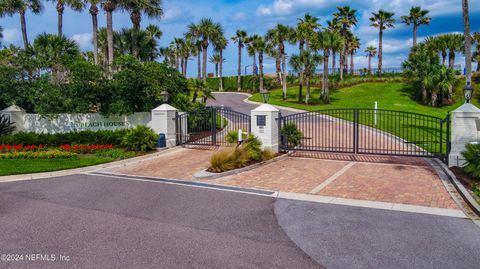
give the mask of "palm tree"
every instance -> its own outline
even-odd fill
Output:
[[[62,35],[63,25],[63,13],[66,5],[73,9],[71,10],[77,11],[81,11],[84,7],[84,2],[80,0],[46,0],[56,3],[57,17],[57,27],[58,35]]]
[[[106,21],[107,53],[107,60],[109,72],[111,72],[111,66],[113,62],[114,57],[113,30],[113,13],[114,11],[117,7],[117,0],[104,0],[102,3],[102,7],[106,13]]]
[[[290,59],[291,65],[295,66],[300,69],[304,70],[305,79],[306,85],[306,89],[305,104],[309,104],[310,94],[310,81],[312,74],[314,74],[317,65],[322,61],[322,57],[313,52],[309,49],[302,51],[302,53],[298,55],[292,55]]]
[[[171,47],[170,46],[168,47],[163,47],[159,49],[159,53],[164,59],[164,64],[166,64],[168,66],[173,68],[175,65],[175,53]]]
[[[180,58],[181,64],[181,70],[182,74],[186,77],[188,68],[188,62],[193,51],[194,44],[192,43],[192,39],[188,38],[184,38],[183,42],[181,44],[179,51]]]
[[[223,31],[221,25],[213,22],[210,18],[202,18],[198,24],[199,25],[191,24],[189,26],[189,32],[195,35],[198,39],[202,41],[203,61],[203,65],[202,72],[203,80],[206,81],[207,75],[207,62],[208,54],[207,56],[208,48],[209,44],[215,39],[215,37],[220,35],[221,32],[223,36]]]
[[[286,80],[287,74],[286,66],[285,43],[290,37],[293,30],[289,27],[281,24],[277,24],[275,28],[268,31],[266,37],[278,46],[278,51],[281,61],[283,74],[282,75],[283,97],[285,101],[287,97],[287,84]]]
[[[333,13],[334,17],[339,25],[339,31],[340,35],[344,38],[346,44],[347,44],[348,38],[351,34],[351,27],[356,26],[357,22],[356,14],[356,10],[348,6],[344,6],[342,7],[337,7],[337,12]],[[347,62],[347,51],[345,46],[340,53],[340,80],[344,80],[343,79],[344,70],[348,70],[346,60]]]
[[[55,84],[59,84],[63,80],[63,76],[66,72],[65,65],[73,59],[80,57],[80,50],[76,42],[63,36],[41,33],[43,34],[38,35],[34,41],[32,47],[35,57],[41,62],[51,69],[53,81]]]
[[[0,26],[0,48],[2,45],[1,41],[3,38],[3,28],[4,27]]]
[[[255,34],[251,36],[250,36],[248,40],[247,47],[247,51],[250,57],[251,55],[252,59],[252,74],[253,86],[252,90],[254,90],[255,89],[257,73],[256,74],[257,68],[257,62],[256,55],[257,57],[257,52],[255,48],[255,45],[261,37],[259,35]]]
[[[446,47],[448,50],[448,67],[453,69],[455,62],[456,51],[462,51],[463,48],[466,43],[466,41],[464,44],[464,36],[461,34],[446,34],[445,37]],[[471,62],[471,57],[470,60]]]
[[[442,64],[446,66],[446,59],[448,52],[448,36],[446,35],[440,35],[442,36],[428,37],[426,38],[425,42],[429,47],[431,49],[441,54],[442,60]]]
[[[465,44],[464,47],[465,54],[466,74],[466,85],[467,87],[471,85],[472,67],[471,43],[470,29],[469,8],[468,0],[462,0],[462,9],[464,24],[464,36],[463,34]]]
[[[372,57],[375,57],[377,53],[377,51],[376,47],[372,46],[368,46],[364,52],[368,53],[367,54],[366,57],[368,57],[368,73],[371,74],[372,74],[371,69],[371,61]]]
[[[236,35],[231,38],[232,41],[238,45],[238,57],[237,76],[237,91],[241,91],[241,60],[242,50],[247,40],[247,35],[246,31],[240,30],[236,30]]]
[[[474,53],[474,57],[476,62],[477,62],[477,67],[476,71],[479,72],[480,72],[480,32],[475,32],[473,35],[473,42],[471,42],[476,44],[476,49]]]
[[[130,12],[130,18],[132,22],[133,26],[132,37],[132,49],[134,57],[138,58],[139,53],[138,42],[138,36],[140,28],[142,13],[146,15],[150,18],[160,18],[163,14],[163,10],[161,0],[120,0],[119,5],[124,9]]]
[[[383,11],[385,10],[380,10],[376,13],[372,13],[372,17],[370,17],[371,25],[372,26],[378,28],[379,28],[379,44],[378,49],[379,47],[378,56],[378,73],[380,77],[382,75],[383,53],[383,36],[384,30],[388,29],[389,28],[393,28],[394,26],[395,19],[393,18],[394,14],[393,12]]]
[[[402,22],[408,26],[411,24],[413,25],[413,45],[414,47],[417,43],[417,35],[418,27],[422,25],[429,25],[431,20],[431,18],[426,16],[429,12],[428,10],[424,10],[419,6],[412,6],[410,10],[409,15],[403,16],[401,16],[402,20]]]
[[[86,4],[90,4],[89,12],[92,18],[92,31],[93,51],[94,64],[99,64],[98,45],[98,10],[99,12],[97,5],[101,0],[84,0]]]
[[[180,72],[180,68],[184,69],[183,68],[183,60],[181,64],[180,62],[182,57],[181,56],[181,49],[183,45],[184,47],[185,40],[182,38],[175,37],[173,40],[170,44],[175,54],[175,69]]]
[[[264,64],[263,66],[264,53],[267,49],[267,45],[263,37],[259,37],[257,38],[256,38],[254,43],[253,45],[253,49],[258,53],[259,71],[259,92],[263,92],[264,88]]]
[[[323,72],[322,87],[321,98],[324,102],[329,103],[330,101],[329,93],[328,72],[328,64],[331,51],[339,51],[344,45],[344,41],[338,32],[332,31],[327,29],[323,31],[316,34],[314,40],[312,44],[312,49],[317,50],[323,50]]]
[[[223,60],[219,62],[219,90],[223,92],[223,64],[225,60],[223,56],[223,50],[226,49],[226,48],[228,44],[228,40],[222,35],[217,36],[214,40],[214,48],[216,52],[218,52],[220,59],[222,59]]]
[[[300,56],[304,50],[305,43],[307,46],[307,48],[310,48],[310,40],[315,30],[321,26],[318,22],[318,18],[307,13],[303,17],[305,18],[298,19],[297,26],[293,34],[293,40],[299,43],[299,50]],[[302,99],[303,77],[303,65],[296,65],[301,69],[295,69],[299,74],[299,103]],[[291,64],[292,66],[292,61]]]
[[[209,61],[213,64],[214,64],[215,68],[215,76],[217,79],[219,72],[219,67],[220,63],[221,63],[225,61],[225,59],[221,57],[219,53],[216,53],[209,57]]]
[[[337,19],[335,18],[334,17],[331,21],[327,21],[327,25],[328,25],[327,29],[333,32],[337,32],[337,34],[340,30],[340,24],[339,24]],[[336,72],[336,55],[337,51],[333,49],[332,54],[332,73],[335,74]]]
[[[351,75],[354,75],[354,56],[356,52],[356,50],[360,48],[361,42],[360,44],[360,39],[357,37],[353,36],[348,40],[349,44],[348,47],[348,51],[350,54],[350,71]]]
[[[29,45],[26,26],[26,17],[25,15],[27,11],[29,11],[34,14],[40,14],[43,9],[42,2],[39,0],[3,0],[0,6],[0,17],[7,15],[12,16],[17,13],[19,13],[20,17],[21,26],[24,48],[27,49]]]

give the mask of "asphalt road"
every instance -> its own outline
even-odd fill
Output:
[[[32,254],[55,255],[56,261],[28,261],[8,262],[0,260],[0,268],[368,268],[477,268],[480,263],[480,229],[469,220],[420,214],[279,199],[256,195],[145,181],[88,175],[74,175],[65,177],[37,180],[0,183],[0,254]],[[59,261],[59,255],[68,256],[69,261]]]
[[[224,92],[220,92],[222,93],[216,92],[218,93],[214,93],[215,100],[208,100],[206,105],[213,106],[221,106],[228,107],[235,111],[250,115],[250,111],[254,109],[260,105],[258,105],[244,102],[243,100],[247,98],[247,96],[243,94],[232,93]],[[280,111],[284,116],[293,114],[297,113],[291,111],[282,109]]]
[[[279,223],[284,229],[289,237],[308,254],[327,268],[394,268],[471,269],[480,267],[480,228],[470,220],[464,219],[413,213],[337,205],[327,205],[309,202],[283,200],[279,199],[275,204],[275,212]]]
[[[5,262],[0,260],[0,268],[190,268],[321,268],[296,246],[286,235],[278,224],[273,210],[274,198],[230,192],[124,179],[85,175],[75,175],[66,177],[40,180],[0,183],[0,254],[35,254],[56,255],[56,261],[31,261]],[[60,255],[68,256],[70,261],[58,261]]]

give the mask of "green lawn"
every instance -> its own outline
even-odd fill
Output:
[[[65,159],[10,159],[0,160],[0,176],[31,173],[55,171],[89,166],[94,165],[110,162],[114,160],[113,158],[80,157],[79,158]]]
[[[400,83],[365,83],[350,87],[331,91],[331,104],[324,104],[319,100],[320,92],[319,88],[312,88],[311,104],[307,105],[298,102],[298,86],[288,88],[286,102],[282,100],[282,89],[276,89],[271,91],[269,103],[275,105],[279,105],[299,109],[310,111],[339,108],[374,108],[374,102],[377,101],[379,109],[383,109],[396,110],[424,114],[441,118],[445,118],[448,112],[454,110],[463,103],[463,92],[459,86],[455,92],[454,99],[457,100],[455,104],[438,108],[431,107],[422,105],[416,102],[411,98],[412,88],[408,84]],[[256,93],[249,99],[253,101],[262,102],[261,94]],[[474,105],[479,105],[478,101],[474,100]],[[305,95],[305,89],[302,94]]]

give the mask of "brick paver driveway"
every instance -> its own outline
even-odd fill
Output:
[[[413,159],[409,158],[404,162],[394,163],[383,163],[342,160],[335,160],[295,157],[289,157],[243,173],[212,180],[204,180],[212,183],[254,188],[269,189],[279,191],[305,193],[317,195],[364,200],[415,205],[439,208],[458,209],[457,205],[444,186],[440,179],[427,162],[420,158]]]

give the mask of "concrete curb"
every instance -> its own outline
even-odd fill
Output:
[[[473,211],[479,218],[480,216],[480,206],[463,185],[456,177],[448,168],[444,163],[439,160],[435,159],[435,162],[440,169],[447,175],[454,186],[464,200]]]
[[[287,155],[289,154],[284,154],[269,160],[258,163],[245,167],[232,170],[220,173],[216,173],[208,172],[207,169],[202,170],[198,172],[193,175],[193,178],[198,180],[207,179],[215,179],[231,175],[235,175],[238,174],[255,169],[261,166],[269,164],[283,159],[289,156]]]
[[[167,149],[162,149],[156,152],[132,158],[112,162],[98,165],[84,167],[64,170],[57,171],[36,173],[26,174],[13,175],[9,176],[0,176],[0,182],[7,182],[27,180],[40,179],[44,178],[64,176],[81,173],[90,172],[94,171],[135,164],[154,159],[163,155],[179,149],[179,147],[175,147]]]

